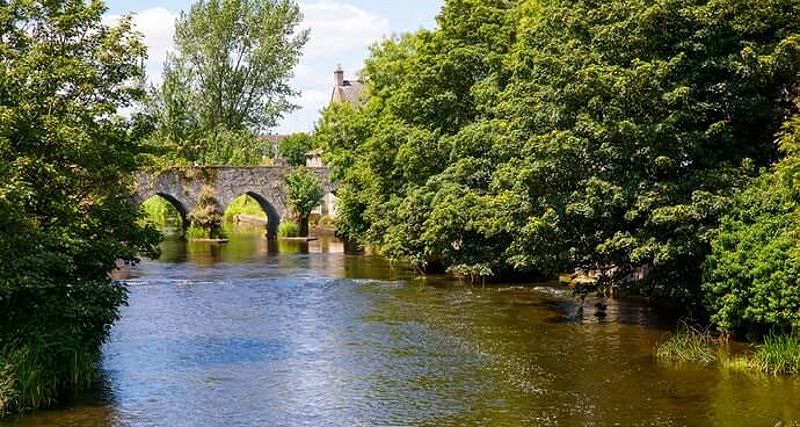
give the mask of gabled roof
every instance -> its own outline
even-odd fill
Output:
[[[343,85],[334,87],[331,99],[331,103],[337,102],[342,103],[349,103],[352,105],[357,106],[361,104],[361,95],[364,88],[364,84],[362,81],[344,80]]]

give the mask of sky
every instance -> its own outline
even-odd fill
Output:
[[[330,100],[333,84],[333,72],[338,63],[344,67],[346,79],[355,79],[368,53],[369,46],[391,35],[435,26],[435,18],[444,0],[299,0],[304,16],[303,27],[311,29],[311,36],[290,85],[302,94],[293,102],[300,106],[299,110],[284,117],[280,124],[273,132],[281,134],[306,131],[311,131],[320,111]],[[188,10],[193,0],[106,0],[109,7],[107,20],[113,23],[121,14],[133,13],[138,30],[144,34],[149,53],[147,65],[148,77],[153,84],[159,84],[164,60],[173,43],[174,22],[181,10]]]

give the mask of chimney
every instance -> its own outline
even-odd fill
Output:
[[[341,64],[338,64],[336,69],[334,73],[336,87],[340,87],[344,86],[344,72],[342,68]]]

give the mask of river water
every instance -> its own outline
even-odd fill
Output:
[[[607,302],[606,317],[597,317],[593,301],[586,302],[582,317],[569,293],[555,285],[471,287],[441,278],[420,280],[376,257],[343,255],[342,245],[326,239],[308,244],[285,242],[271,245],[256,235],[235,235],[228,245],[188,244],[174,239],[164,242],[162,260],[145,262],[120,273],[130,286],[130,301],[104,350],[103,383],[97,390],[65,407],[6,422],[15,426],[359,426],[388,425],[455,426],[465,425],[620,426],[768,426],[800,420],[800,381],[763,377],[711,367],[666,365],[653,359],[653,346],[665,337],[672,321],[656,315],[644,304]]]

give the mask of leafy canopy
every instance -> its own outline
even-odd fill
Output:
[[[331,106],[318,124],[317,137],[340,183],[339,232],[363,244],[378,246],[386,256],[409,259],[421,266],[440,266],[478,274],[553,273],[576,268],[602,272],[604,283],[626,284],[635,276],[641,290],[697,301],[703,260],[710,250],[710,239],[733,196],[761,168],[779,158],[773,140],[784,118],[796,109],[792,101],[798,76],[800,24],[792,18],[800,7],[798,0],[717,1],[653,0],[574,1],[568,0],[447,0],[439,17],[439,28],[391,39],[374,47],[362,73],[369,92],[363,107]]]
[[[280,156],[291,166],[297,167],[306,165],[306,154],[315,148],[315,142],[313,137],[306,133],[295,133],[281,140],[279,147]]]

